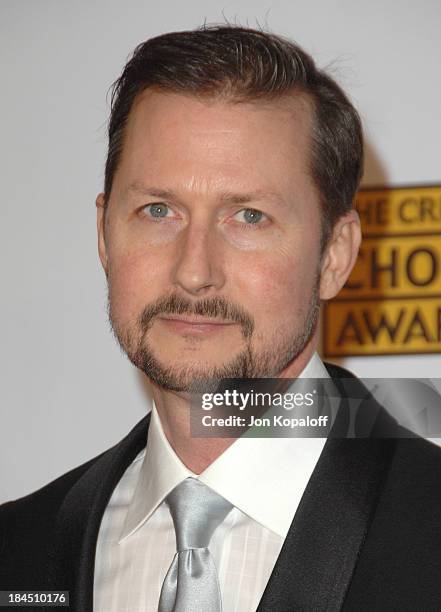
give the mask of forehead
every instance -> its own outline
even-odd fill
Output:
[[[291,181],[299,181],[309,175],[309,152],[311,147],[312,103],[305,95],[298,94],[275,101],[241,102],[216,98],[205,98],[149,89],[145,91],[136,98],[129,115],[125,130],[123,149],[118,172],[125,181],[140,181],[144,178],[167,179],[203,181],[212,184],[217,182],[260,183],[262,188],[288,187]]]

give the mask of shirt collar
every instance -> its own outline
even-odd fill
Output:
[[[176,454],[165,436],[154,402],[145,454],[132,500],[129,506],[120,536],[119,542],[134,533],[152,514],[171,491],[187,477],[196,478],[214,490],[250,517],[282,537],[286,536],[296,509],[325,442],[323,438],[239,438],[198,476],[185,466]],[[316,351],[298,378],[328,378],[329,374]]]

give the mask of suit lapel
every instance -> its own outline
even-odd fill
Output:
[[[363,431],[366,436],[368,423],[371,437],[346,439],[344,435],[349,423],[349,408],[343,392],[342,403],[336,421],[305,491],[258,608],[257,612],[286,612],[291,611],[340,612],[355,566],[356,562],[380,495],[382,485],[395,448],[395,441],[384,437],[394,430],[396,424],[371,397],[361,405],[357,419],[363,423]],[[339,369],[333,376],[352,378],[360,387],[358,397],[369,395],[364,388],[349,372]],[[341,392],[345,389],[338,380],[333,378]]]
[[[101,520],[108,502],[113,491],[124,472],[136,456],[145,447],[150,414],[139,422],[135,427],[121,442],[101,455],[74,485],[66,496],[58,513],[49,555],[48,590],[66,590],[70,592],[70,612],[91,612],[93,608],[93,591],[96,544]]]
[[[393,444],[385,439],[329,439],[306,489],[258,609],[258,612],[310,611],[336,611],[340,610],[377,500],[382,479],[390,460]]]

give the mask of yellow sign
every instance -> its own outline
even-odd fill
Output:
[[[336,298],[325,305],[323,321],[324,355],[331,356],[429,353],[441,352],[441,186],[429,186],[385,189],[366,189],[359,192],[356,202],[362,225],[363,241],[356,264],[345,286]]]

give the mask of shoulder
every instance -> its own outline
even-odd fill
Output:
[[[120,442],[89,460],[72,469],[30,494],[0,505],[0,585],[5,576],[6,567],[15,568],[16,573],[29,566],[29,576],[34,572],[39,562],[46,558],[48,543],[52,537],[58,514],[72,490],[78,498],[78,506],[83,506],[88,511],[91,500],[96,493],[107,487],[109,491],[136,454],[145,446],[149,417],[144,417]],[[8,560],[7,564],[1,560]]]
[[[59,509],[65,497],[71,488],[92,465],[105,453],[101,454],[62,475],[39,489],[27,495],[0,505],[0,588],[11,588],[41,589],[45,583],[45,571],[48,547]]]
[[[0,505],[0,526],[4,520],[18,514],[23,520],[33,509],[42,508],[48,510],[52,507],[57,508],[67,492],[71,487],[93,463],[108,451],[106,451],[93,458],[57,477],[57,478],[31,493],[16,499],[7,502]]]
[[[10,520],[13,516],[19,519],[36,519],[40,525],[44,517],[35,515],[35,511],[44,509],[48,513],[56,512],[66,495],[81,477],[93,467],[95,463],[99,463],[109,457],[137,453],[145,444],[146,440],[145,436],[148,428],[149,414],[136,424],[133,428],[121,441],[78,466],[61,475],[55,479],[32,493],[0,505],[0,528],[4,521]]]
[[[439,578],[441,569],[440,555],[441,543],[441,448],[422,438],[415,437],[379,441],[394,448],[391,462],[385,476],[377,504],[370,523],[354,574],[345,610],[395,610],[439,609],[441,590]]]
[[[106,451],[60,476],[32,493],[0,505],[0,556],[9,542],[13,542],[18,537],[21,541],[25,537],[33,539],[38,546],[38,539],[45,539],[53,524],[59,508],[67,493],[76,482]]]
[[[403,483],[406,479],[406,474],[415,479],[415,486],[413,490],[421,485],[427,490],[429,480],[435,484],[441,476],[441,448],[435,444],[400,425],[389,414],[385,408],[377,403],[363,383],[354,373],[338,365],[325,362],[324,364],[328,372],[341,390],[353,390],[355,386],[364,390],[365,394],[361,393],[358,397],[364,397],[368,398],[366,405],[368,410],[374,409],[378,411],[377,425],[374,429],[374,436],[394,438],[393,442],[395,449],[393,456],[392,470],[397,469],[404,473],[400,479]],[[441,496],[441,489],[438,485],[431,493]],[[423,479],[418,481],[422,473],[426,474]]]

